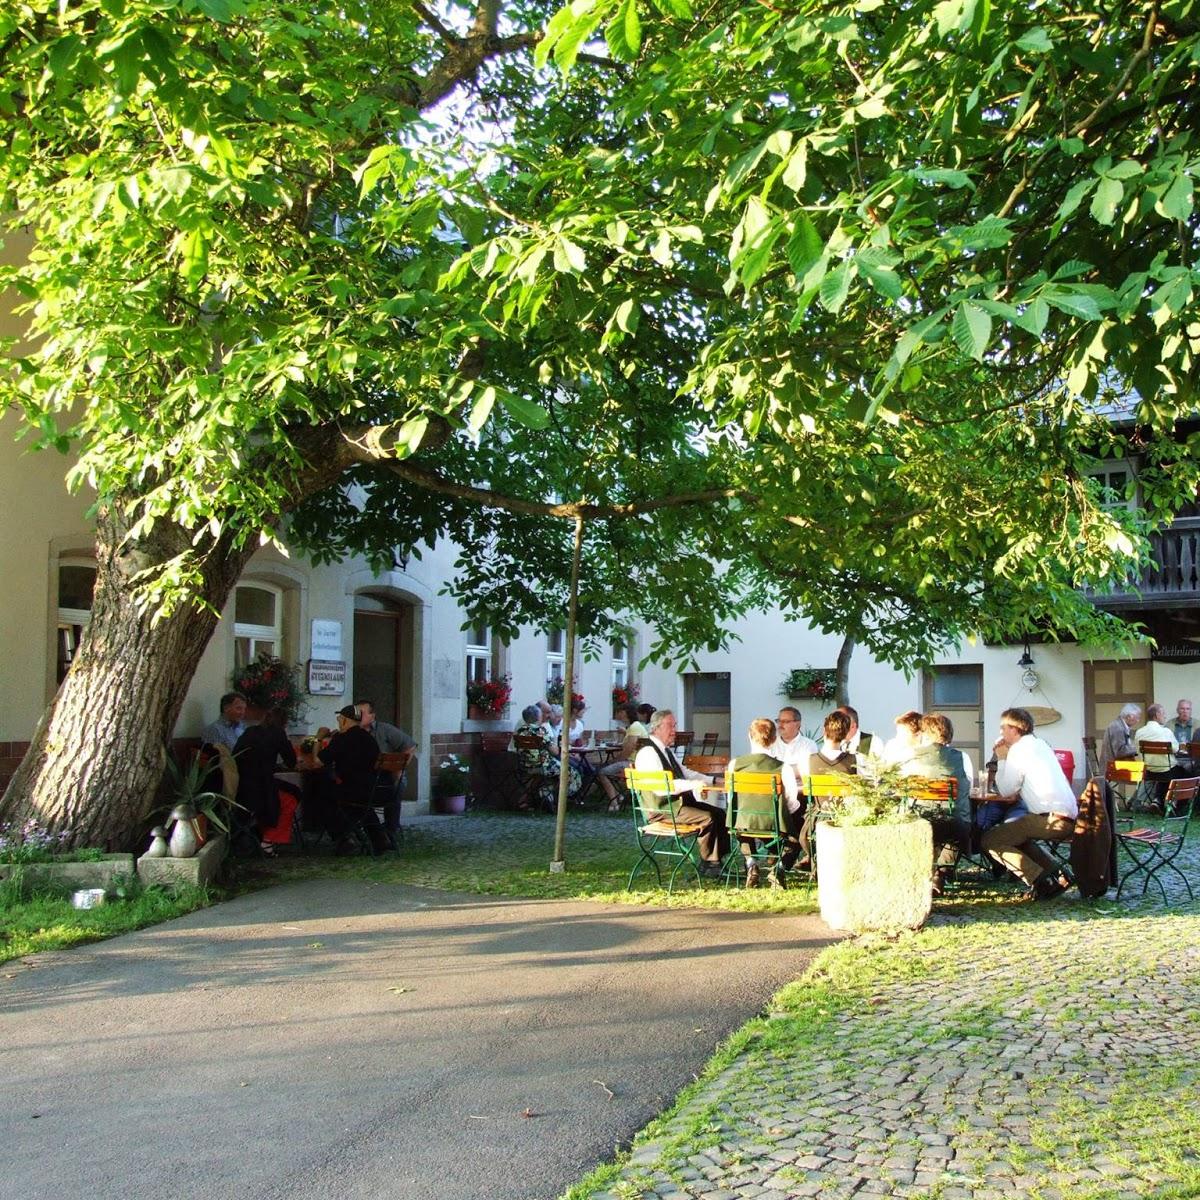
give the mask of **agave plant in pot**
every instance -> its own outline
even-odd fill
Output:
[[[896,767],[869,769],[869,773],[847,778],[844,793],[823,801],[826,819],[817,823],[818,898],[822,920],[832,927],[858,933],[870,930],[889,931],[918,927],[928,918],[932,902],[933,841],[931,824],[918,816],[907,799],[905,782]]]

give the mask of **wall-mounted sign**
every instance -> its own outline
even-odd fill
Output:
[[[1163,642],[1151,648],[1151,658],[1156,661],[1183,664],[1200,662],[1200,642],[1176,640],[1177,641]]]
[[[311,623],[311,645],[310,654],[313,659],[329,661],[342,659],[342,622],[333,620],[313,619]]]
[[[308,692],[313,695],[332,696],[343,696],[346,689],[346,662],[342,660],[314,659],[308,661]]]

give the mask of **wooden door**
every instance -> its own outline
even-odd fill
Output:
[[[981,755],[981,747],[985,744],[983,706],[983,667],[978,665],[950,665],[930,668],[923,673],[923,712],[940,712],[950,719],[954,728],[953,745],[967,754],[976,770],[980,768],[987,755]]]
[[[1100,660],[1084,663],[1084,710],[1085,736],[1100,738],[1109,724],[1116,719],[1121,708],[1128,703],[1139,704],[1144,712],[1152,697],[1152,662],[1148,659],[1130,660]]]

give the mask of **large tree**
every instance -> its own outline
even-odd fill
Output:
[[[379,562],[454,529],[487,550],[464,559],[458,584],[476,612],[504,630],[562,613],[570,515],[589,517],[582,627],[603,635],[613,612],[656,616],[662,656],[722,640],[725,620],[749,603],[782,600],[830,627],[852,622],[876,652],[911,665],[942,638],[988,622],[1096,631],[1072,584],[1102,578],[1135,548],[1134,533],[1097,508],[1083,465],[1116,438],[1092,403],[1104,369],[1142,389],[1143,430],[1163,435],[1191,383],[1192,149],[1185,109],[1196,69],[1190,5],[1120,8],[1093,30],[1072,5],[1046,4],[1039,24],[973,4],[727,6],[694,16],[686,0],[577,2],[553,17],[544,43],[566,78],[531,63],[549,9],[488,0],[466,7],[365,1],[327,11],[264,0],[37,3],[0,15],[0,112],[5,117],[4,206],[35,233],[32,257],[6,274],[27,296],[34,345],[2,383],[36,440],[77,454],[71,477],[96,488],[98,581],[90,630],[3,803],[92,842],[117,838],[141,816],[188,683],[232,584],[260,539],[283,536],[324,556],[362,548]],[[1151,496],[1165,508],[1193,469],[1179,451]],[[578,53],[603,24],[607,40]]]

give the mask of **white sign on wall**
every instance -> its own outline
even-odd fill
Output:
[[[341,660],[325,660],[311,659],[308,664],[308,691],[310,695],[339,696],[344,695],[346,686],[346,662]]]
[[[310,654],[313,659],[330,660],[338,660],[342,658],[342,622],[333,620],[313,619],[311,623],[311,647]]]

